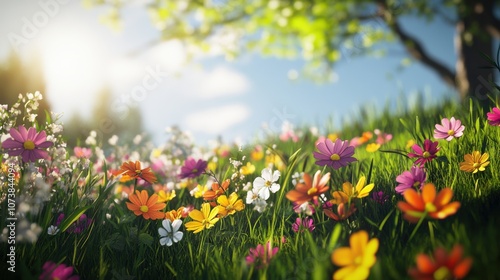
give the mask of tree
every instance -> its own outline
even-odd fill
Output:
[[[482,67],[489,64],[483,55],[495,58],[494,39],[500,39],[500,20],[495,10],[500,2],[496,0],[475,1],[471,0],[445,0],[437,1],[415,0],[347,0],[343,1],[321,0],[188,0],[180,1],[156,0],[148,6],[154,26],[160,28],[162,40],[179,39],[187,43],[192,43],[207,51],[217,40],[228,56],[233,57],[245,48],[258,51],[264,54],[289,57],[301,55],[308,62],[305,72],[310,77],[327,77],[335,65],[342,57],[341,48],[355,48],[352,54],[359,55],[387,53],[384,42],[393,42],[401,44],[411,58],[418,61],[436,73],[447,84],[456,89],[457,93],[462,100],[472,98],[484,108],[488,108],[494,103],[489,97],[498,94],[498,90],[489,86],[494,80],[493,69]],[[420,39],[402,26],[401,19],[409,16],[417,16],[423,21],[431,21],[439,17],[456,28],[455,49],[457,54],[456,68],[450,68],[433,55]],[[107,22],[119,27],[119,12],[126,0],[111,1],[112,9]],[[87,3],[104,3],[98,0],[86,0]]]

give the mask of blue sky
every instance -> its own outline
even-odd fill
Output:
[[[106,9],[84,9],[79,1],[63,4],[55,0],[25,1],[1,1],[0,56],[5,57],[13,45],[12,34],[22,36],[28,22],[42,21],[19,48],[21,54],[28,56],[35,49],[43,60],[47,84],[47,96],[55,111],[64,113],[63,121],[71,116],[74,110],[87,117],[96,102],[96,93],[104,86],[110,86],[117,99],[114,109],[116,113],[125,113],[127,106],[139,106],[144,118],[144,125],[157,144],[165,140],[165,128],[172,125],[178,125],[192,134],[197,142],[202,144],[221,135],[226,142],[237,139],[248,140],[263,132],[264,122],[273,132],[279,132],[282,123],[285,119],[296,125],[309,124],[317,125],[321,130],[327,120],[333,118],[335,125],[340,125],[342,119],[356,118],[357,110],[366,103],[380,108],[389,100],[394,103],[404,93],[410,98],[416,91],[424,91],[432,95],[437,100],[446,95],[453,95],[453,91],[443,84],[435,74],[416,62],[402,70],[398,67],[404,57],[404,50],[396,44],[389,46],[393,54],[380,58],[352,58],[347,49],[342,49],[343,59],[336,67],[337,82],[318,85],[301,78],[289,80],[289,73],[302,70],[303,61],[265,58],[257,54],[246,54],[231,62],[227,62],[222,55],[215,53],[198,57],[192,62],[184,64],[185,49],[177,42],[166,42],[132,56],[127,55],[159,37],[159,33],[152,27],[145,10],[132,6],[124,11],[125,26],[121,33],[116,33],[99,22],[99,16],[105,13]],[[450,66],[454,66],[455,56],[453,49],[453,27],[439,22],[422,26],[419,19],[407,19],[402,23],[409,31],[427,41],[433,55]],[[40,13],[45,11],[40,3],[58,3],[51,7],[52,14],[46,16],[46,23]]]

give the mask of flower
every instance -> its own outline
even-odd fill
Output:
[[[59,232],[59,228],[56,226],[52,225],[47,229],[47,233],[50,235],[55,235]]]
[[[349,145],[349,141],[347,140],[343,141],[337,138],[334,143],[328,138],[323,141],[318,143],[316,146],[319,152],[313,152],[314,157],[316,160],[315,164],[321,166],[328,165],[335,169],[338,169],[345,166],[352,162],[356,161],[358,160],[351,156],[354,154],[354,147]]]
[[[371,153],[375,152],[380,148],[381,144],[377,143],[371,143],[366,146],[366,150],[367,152],[371,152]]]
[[[366,179],[363,175],[358,181],[358,182],[354,188],[350,182],[345,182],[343,185],[343,191],[334,191],[332,194],[333,198],[332,203],[336,204],[349,202],[353,198],[362,198],[367,196],[374,187],[373,183],[366,186]]]
[[[228,199],[225,194],[218,197],[217,201],[219,204],[216,208],[218,209],[218,213],[223,217],[227,216],[228,215],[233,215],[236,211],[240,211],[244,209],[246,207],[243,203],[242,199],[238,199],[238,195],[234,192],[229,195]]]
[[[251,162],[247,162],[247,164],[246,165],[241,167],[240,169],[240,173],[244,175],[249,175],[254,173],[256,168],[255,167]]]
[[[414,279],[422,280],[427,279],[463,279],[468,273],[472,264],[472,260],[470,257],[464,258],[462,257],[463,249],[461,245],[455,245],[448,255],[443,247],[436,248],[432,258],[425,254],[418,254],[416,258],[416,265],[418,266],[409,269],[408,274]]]
[[[500,110],[498,107],[494,107],[491,112],[487,113],[487,118],[490,125],[495,126],[500,126]]]
[[[265,244],[267,245],[258,244],[256,248],[250,248],[250,252],[248,256],[245,258],[247,265],[255,265],[257,269],[259,269],[265,267],[269,264],[271,260],[277,253],[279,249],[280,248],[276,247],[272,248],[272,247],[269,241]]]
[[[113,173],[115,176],[122,175],[121,181],[123,182],[131,180],[140,178],[146,181],[151,184],[155,183],[157,180],[150,167],[145,168],[141,170],[141,163],[138,161],[132,162],[134,161],[127,161],[129,162],[124,162],[121,166],[119,171]]]
[[[353,203],[350,204],[346,203],[339,203],[336,209],[337,214],[331,209],[325,208],[327,209],[323,209],[323,212],[330,218],[336,221],[339,221],[344,220],[351,216],[356,210],[355,204]],[[330,202],[325,203],[325,207],[331,207],[334,205]]]
[[[331,256],[332,263],[340,267],[333,275],[333,279],[353,279],[358,280],[367,279],[369,276],[371,267],[376,263],[376,257],[375,255],[379,246],[379,241],[376,237],[369,240],[368,232],[361,230],[351,235],[349,239],[350,247],[341,247],[334,250]]]
[[[374,132],[377,136],[376,143],[382,145],[392,140],[393,136],[392,134],[385,133],[380,131],[379,129],[375,129]]]
[[[87,159],[91,157],[92,155],[92,150],[88,148],[80,147],[74,147],[74,155],[78,158],[87,158]]]
[[[424,169],[418,166],[412,166],[410,171],[404,171],[403,173],[396,177],[396,182],[400,183],[395,189],[397,193],[402,194],[406,190],[412,188],[416,188],[421,189],[423,185],[426,180],[427,175]]]
[[[479,171],[484,171],[486,166],[488,166],[490,162],[488,161],[489,157],[489,154],[487,153],[482,154],[478,151],[473,151],[472,154],[468,154],[464,155],[464,162],[460,162],[460,170],[467,172],[477,173]]]
[[[82,214],[69,228],[68,226],[67,232],[71,233],[75,233],[77,234],[81,233],[90,226],[93,220],[92,219],[87,217],[86,214]]]
[[[298,217],[295,222],[296,223],[292,224],[292,230],[297,233],[298,232],[302,232],[305,230],[309,230],[307,231],[312,232],[315,228],[313,219],[309,217],[302,218]]]
[[[452,117],[451,119],[445,118],[441,119],[441,124],[436,124],[435,127],[434,134],[434,138],[439,139],[444,139],[448,141],[450,141],[454,138],[462,137],[465,126],[461,124],[461,121]]]
[[[207,161],[200,159],[196,161],[196,160],[190,157],[188,157],[185,162],[183,166],[181,167],[181,171],[179,175],[177,176],[181,179],[190,178],[195,178],[199,176],[203,173],[204,173],[206,169],[208,164]]]
[[[317,199],[319,195],[328,191],[329,187],[327,184],[330,179],[330,172],[321,177],[321,171],[318,170],[315,174],[313,178],[308,174],[304,173],[303,177],[304,181],[296,184],[295,189],[291,190],[286,194],[286,198],[293,202],[298,204],[302,204],[309,201],[313,199]]]
[[[24,126],[19,126],[17,130],[15,128],[11,128],[9,132],[12,138],[6,139],[2,144],[2,148],[6,149],[8,154],[11,156],[17,156],[21,155],[24,162],[34,162],[39,159],[47,159],[48,155],[47,151],[43,150],[53,145],[53,142],[46,140],[46,132],[42,130],[41,132],[37,133],[36,129],[32,127],[27,130]]]
[[[372,199],[376,202],[380,204],[383,204],[389,200],[389,196],[383,193],[385,192],[382,191],[376,191],[372,193]]]
[[[54,279],[63,280],[78,280],[81,278],[77,275],[73,275],[73,267],[71,266],[67,266],[64,264],[59,264],[59,265],[51,261],[46,261],[42,267],[43,271],[41,275],[39,276],[39,280],[50,280]]]
[[[270,192],[275,193],[280,189],[280,184],[274,183],[280,178],[280,173],[277,169],[272,173],[272,168],[264,168],[261,172],[261,177],[254,178],[253,185],[254,189],[258,190],[258,194],[261,199],[267,200],[270,196]]]
[[[203,196],[204,200],[208,201],[212,201],[210,205],[215,206],[216,204],[214,201],[221,195],[225,193],[225,192],[228,188],[230,183],[230,179],[226,179],[222,184],[221,186],[220,184],[216,182],[212,183],[211,190],[208,190],[203,193]]]
[[[158,196],[158,202],[166,202],[170,201],[177,196],[175,190],[166,191],[162,189],[160,190],[159,190],[157,194]]]
[[[432,161],[436,156],[436,154],[439,150],[437,141],[433,142],[431,140],[427,139],[424,142],[423,150],[419,145],[415,144],[411,147],[415,153],[410,153],[407,155],[411,158],[419,158],[415,161],[415,165],[419,165],[421,166],[428,162]]]
[[[184,213],[184,209],[186,209],[182,206],[175,210],[171,210],[166,212],[165,215],[165,219],[169,219],[172,222],[178,219],[185,218]]]
[[[130,202],[126,202],[127,208],[133,212],[137,216],[143,215],[144,219],[150,219],[154,220],[159,219],[164,219],[165,215],[161,210],[167,205],[164,203],[158,203],[158,197],[155,193],[149,198],[146,190],[143,190],[140,192],[136,189],[135,194],[131,194],[129,197]]]
[[[411,188],[406,190],[403,194],[406,202],[402,201],[398,202],[397,206],[404,214],[405,219],[412,223],[416,223],[420,219],[427,216],[436,219],[443,219],[451,215],[455,214],[460,207],[460,202],[450,202],[454,192],[449,188],[443,188],[436,196],[436,190],[434,184],[428,183],[423,186],[421,193]]]
[[[187,231],[195,231],[192,233],[198,233],[205,229],[211,229],[214,225],[220,218],[216,217],[218,213],[218,209],[216,208],[211,209],[210,204],[208,203],[202,203],[201,211],[196,209],[192,210],[188,215],[194,220],[185,224]]]
[[[162,227],[158,228],[158,232],[160,236],[160,243],[163,247],[164,245],[168,246],[171,246],[174,242],[176,243],[183,239],[183,232],[179,231],[180,226],[182,225],[182,221],[178,219],[172,221],[168,219],[166,219],[162,221]]]

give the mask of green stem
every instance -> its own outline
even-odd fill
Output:
[[[411,234],[408,241],[409,241],[413,238],[417,231],[420,226],[424,220],[427,216],[427,211],[425,211],[421,218],[419,220],[417,224]]]

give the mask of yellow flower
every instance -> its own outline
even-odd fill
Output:
[[[178,219],[180,219],[184,218],[183,215],[183,214],[185,207],[182,207],[182,206],[176,210],[167,211],[165,214],[165,219],[169,219],[172,222]]]
[[[219,205],[216,207],[218,209],[218,213],[223,217],[227,216],[228,215],[233,215],[236,211],[240,211],[244,209],[246,207],[243,203],[242,199],[238,199],[238,195],[234,192],[230,194],[229,198],[228,199],[226,195],[222,195],[217,198],[217,201]]]
[[[197,233],[203,231],[201,230],[212,228],[219,218],[216,217],[218,213],[218,210],[215,206],[212,210],[209,203],[203,203],[202,206],[201,211],[196,209],[189,213],[189,217],[194,220],[185,224],[186,229],[189,231],[195,231],[192,233]]]
[[[367,279],[369,276],[371,267],[376,263],[376,257],[375,255],[379,246],[379,240],[375,238],[368,240],[368,233],[363,230],[352,234],[349,239],[350,247],[341,247],[333,251],[331,258],[333,264],[340,267],[333,275],[333,279],[358,280]]]
[[[327,138],[331,140],[333,142],[335,142],[337,140],[338,136],[336,133],[331,133],[327,135]]]
[[[479,171],[484,171],[486,166],[488,166],[490,162],[488,161],[489,157],[488,153],[481,154],[479,151],[475,151],[471,153],[473,154],[468,154],[464,155],[464,159],[465,161],[460,163],[460,170],[467,172],[477,173]]]
[[[283,171],[285,168],[286,167],[280,156],[279,156],[275,154],[268,154],[270,155],[266,155],[265,162],[266,162],[266,166],[268,166],[271,164],[277,169],[281,171]]]
[[[248,163],[246,165],[241,167],[240,169],[240,173],[244,175],[249,175],[254,173],[256,169],[254,165],[250,162],[246,162]]]
[[[207,166],[207,169],[211,171],[215,172],[217,167],[217,162],[213,161],[210,161]]]
[[[405,149],[409,149],[415,144],[416,144],[415,140],[413,139],[409,139],[411,140],[408,140],[405,147],[407,148]]]
[[[161,190],[157,193],[158,195],[158,202],[166,202],[170,201],[177,196],[175,190],[173,190],[166,192],[165,190]]]
[[[250,155],[252,161],[258,161],[262,159],[264,155],[264,153],[262,147],[259,145],[257,145],[252,151]]]
[[[381,145],[377,143],[371,143],[366,146],[366,151],[370,152],[374,152],[378,150],[379,149]]]
[[[365,185],[366,183],[366,179],[363,175],[358,181],[356,187],[353,187],[350,182],[345,182],[343,185],[343,191],[336,191],[332,193],[333,198],[331,202],[335,204],[347,203],[353,198],[362,198],[367,196],[374,187],[374,184]]]

